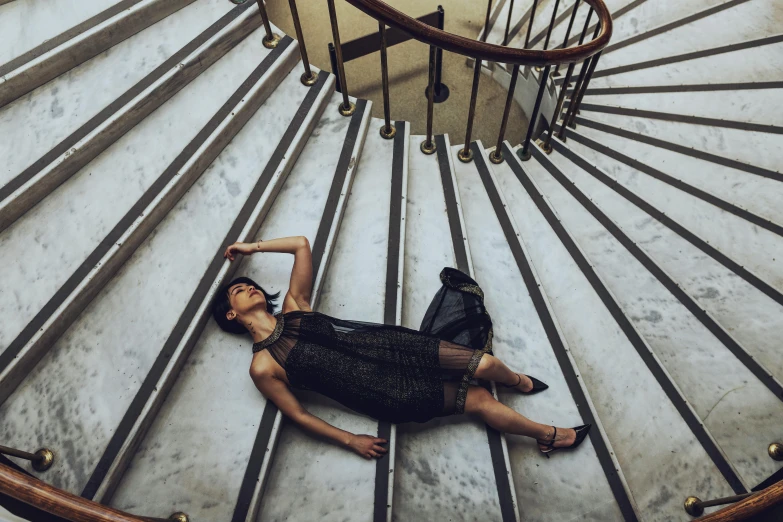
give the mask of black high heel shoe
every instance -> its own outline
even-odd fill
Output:
[[[520,393],[527,395],[531,395],[548,389],[548,385],[531,376],[528,375],[528,378],[530,378],[533,384],[533,388],[529,391],[525,392],[520,390]],[[509,388],[518,386],[521,381],[521,375],[517,374],[519,379],[517,383],[513,385],[503,384],[505,383],[500,383],[505,387]]]
[[[542,441],[537,438],[537,443],[548,447],[548,450],[543,450],[539,447],[539,451],[549,458],[549,454],[557,450],[566,449],[574,449],[582,443],[586,437],[592,425],[587,423],[586,425],[570,428],[575,430],[576,434],[576,440],[571,445],[554,448],[554,444],[556,437],[556,427],[553,425],[554,432],[551,441]]]

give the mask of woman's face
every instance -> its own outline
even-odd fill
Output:
[[[239,283],[230,287],[228,291],[229,295],[229,299],[232,309],[227,312],[227,318],[232,321],[237,314],[242,315],[258,307],[266,310],[266,301],[263,293],[252,285],[244,283]]]

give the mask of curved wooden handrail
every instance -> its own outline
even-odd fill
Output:
[[[546,50],[521,49],[505,46],[490,44],[443,31],[423,23],[393,8],[381,0],[345,0],[349,3],[369,16],[408,33],[415,39],[446,50],[473,58],[502,63],[536,66],[561,64],[581,61],[599,52],[608,44],[612,34],[612,25],[611,14],[602,0],[584,0],[595,10],[601,24],[600,32],[595,39],[576,47],[562,49]]]
[[[741,501],[720,510],[696,519],[694,522],[733,522],[747,520],[751,517],[762,513],[767,509],[783,502],[783,480],[776,483]]]
[[[0,492],[8,496],[47,512],[74,522],[149,522],[155,519],[131,515],[62,490],[0,463]]]

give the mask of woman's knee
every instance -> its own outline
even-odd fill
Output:
[[[469,385],[465,403],[465,413],[478,413],[483,412],[488,401],[493,401],[495,400],[490,391],[483,387],[474,385]]]
[[[497,367],[499,361],[495,357],[488,353],[484,353],[481,357],[475,373],[475,376],[479,378],[484,375],[492,374]]]

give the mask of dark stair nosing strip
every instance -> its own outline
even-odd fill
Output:
[[[764,489],[780,481],[783,481],[783,468],[779,468],[778,470],[761,482],[756,486],[752,488],[752,491],[759,491]]]
[[[699,150],[643,135],[577,116],[575,122],[583,126],[661,148],[727,167],[732,168],[778,181],[783,181],[783,174],[767,169],[727,158]]]
[[[704,117],[654,111],[624,107],[602,105],[587,103],[582,103],[579,107],[579,111],[594,112],[660,120],[674,122],[741,130],[746,131],[776,134],[783,134],[783,127],[772,125]]]
[[[698,416],[679,391],[631,323],[589,262],[553,211],[542,194],[536,188],[520,164],[513,157],[509,164],[526,191],[592,287],[649,370],[718,469],[737,495],[748,491],[705,427]],[[509,148],[508,156],[514,155]]]
[[[457,189],[452,179],[450,163],[451,149],[447,147],[444,134],[435,136],[437,159],[441,176],[446,205],[447,216],[455,255],[456,268],[471,276],[467,250],[465,246],[465,240],[466,232],[462,229],[457,202]],[[485,424],[488,443],[497,489],[502,522],[515,522],[517,518],[517,510],[514,504],[514,493],[511,486],[510,471],[506,467],[501,438],[501,433],[487,424]],[[482,151],[474,141],[471,145],[474,161],[482,161]],[[477,379],[481,386],[491,392],[491,385],[487,380]]]
[[[67,30],[47,40],[35,47],[1,65],[0,66],[0,77],[1,77],[70,40],[100,24],[120,13],[131,8],[143,0],[122,0],[105,10]]]
[[[268,162],[234,221],[220,247],[205,272],[159,353],[110,440],[81,494],[85,498],[90,499],[94,497],[126,441],[140,415],[157,387],[170,359],[181,341],[225,261],[222,254],[226,247],[234,242],[254,208],[266,189],[291,140],[290,134],[295,134],[325,82],[326,74],[321,74],[314,88],[309,91],[294,117],[281,142]],[[283,42],[269,54],[232,96],[210,122],[189,145],[175,161],[184,163],[229,114],[236,105],[263,75],[282,52],[276,52],[279,47],[287,48],[293,40],[286,36]],[[171,168],[165,173],[172,175],[178,170]],[[129,215],[138,216],[131,211]]]
[[[384,307],[384,323],[397,325],[398,281],[401,243],[402,207],[405,203],[402,193],[404,163],[408,159],[404,156],[406,140],[406,121],[395,121],[396,134],[394,138],[391,177],[390,213],[389,219]],[[387,447],[388,452],[376,459],[376,472],[374,496],[373,522],[386,522],[388,509],[392,499],[389,498],[389,487],[393,464],[390,457],[392,451],[391,447],[392,443],[391,437],[392,425],[389,421],[379,421],[377,437],[390,441]]]
[[[590,143],[590,147],[614,159],[669,185],[725,211],[779,236],[783,236],[783,227],[769,219],[758,215],[750,211],[732,204],[712,194],[687,183],[613,149],[602,145],[580,134],[575,140],[585,144]]]
[[[749,0],[733,0],[703,10],[674,21],[662,25],[631,37],[606,47],[603,54],[606,54],[615,50],[623,48],[646,39],[669,31],[715,14],[724,10],[746,2]]]
[[[552,26],[554,34],[554,28],[556,27],[566,19],[571,16],[575,3],[573,3],[560,14],[556,18]],[[530,40],[529,44],[529,48],[533,48],[536,44],[545,39],[547,33],[550,27],[547,25],[534,37]]]
[[[783,42],[783,34],[768,37],[736,43],[714,48],[677,55],[621,66],[595,71],[593,78],[601,77],[629,72],[681,62],[747,49]]]
[[[0,188],[0,201],[5,200],[47,166],[59,158],[80,141],[158,80],[167,72],[233,21],[252,4],[246,3],[231,10],[183,47],[119,97],[71,134],[64,139],[31,165]],[[172,97],[177,91],[167,93],[166,97],[160,100],[159,106]],[[115,141],[120,139],[131,127],[116,136]],[[183,88],[188,84],[184,84],[179,88]],[[65,182],[66,177],[60,183]],[[229,50],[225,49],[223,54]]]
[[[477,163],[479,174],[524,282],[538,316],[583,422],[597,425],[598,423],[584,390],[580,384],[576,369],[572,364],[547,303],[542,289],[532,270],[532,265],[525,255],[510,218],[500,198],[498,189],[492,181],[486,163]],[[598,431],[592,431],[589,435],[600,464],[625,521],[634,522],[638,520],[631,500],[613,460],[605,439]],[[503,155],[508,158],[514,152],[504,144]]]
[[[615,21],[619,18],[637,7],[642,4],[648,0],[634,0],[634,1],[617,10],[616,12],[612,13],[612,21]],[[580,33],[576,32],[578,33],[570,37],[568,41],[568,46],[571,46],[578,42],[579,37]],[[595,30],[597,24],[594,24],[588,28],[588,32],[585,34],[592,34]],[[558,48],[562,48],[562,44],[557,47]]]
[[[518,35],[522,28],[529,19],[531,15],[532,11],[532,2],[531,5],[518,21],[509,29],[508,40],[509,43]]]
[[[571,159],[576,157],[570,149],[553,140],[554,146],[570,159],[579,165],[583,165],[583,169],[630,202],[666,226],[687,241],[711,257],[777,303],[783,306],[783,294],[741,265],[699,237],[636,194],[622,185],[599,169],[588,163]],[[568,137],[605,155],[609,149],[590,139],[573,131]]]
[[[351,118],[325,206],[312,248],[313,266],[320,270],[323,257],[327,254],[326,247],[330,230],[336,214],[342,187],[350,165],[353,150],[358,140],[367,103],[363,98],[356,101],[356,108]],[[269,473],[274,455],[268,449],[275,420],[280,413],[273,401],[267,400],[254,444],[238,494],[231,522],[245,522],[258,482],[262,482],[262,489],[266,488],[267,480],[260,476],[264,461],[270,459],[265,473]],[[287,141],[291,141],[297,130],[292,122],[290,129],[291,133]],[[286,417],[282,416],[279,431],[286,421]],[[319,76],[319,82],[321,74],[325,77],[329,74],[322,71]],[[285,152],[285,148],[281,148],[280,155]],[[263,489],[259,494],[263,498]],[[316,273],[313,281],[317,280]]]
[[[601,211],[597,205],[569,179],[536,147],[533,153],[536,158],[559,183],[627,250],[683,305],[757,378],[779,399],[783,401],[783,388],[773,375],[756,360],[704,309],[648,255],[636,242],[630,239],[614,221]],[[566,158],[583,170],[597,170],[595,167],[580,157],[559,141],[553,139],[553,147]]]
[[[753,82],[698,84],[667,85],[657,86],[634,86],[599,88],[588,88],[585,95],[611,95],[634,94],[672,93],[689,92],[703,92],[722,91],[745,90],[768,89],[783,89],[783,81],[770,81],[766,82]]]
[[[261,63],[213,116],[210,120],[119,221],[26,326],[0,355],[0,372],[5,371],[14,361],[23,349],[44,326],[74,291],[133,224],[148,206],[169,183],[242,98],[284,52],[293,41],[290,37],[285,37],[277,48],[271,51]],[[22,376],[16,375],[16,379],[21,381]],[[73,314],[78,314],[82,310],[76,310]],[[38,358],[43,357],[40,353]]]

